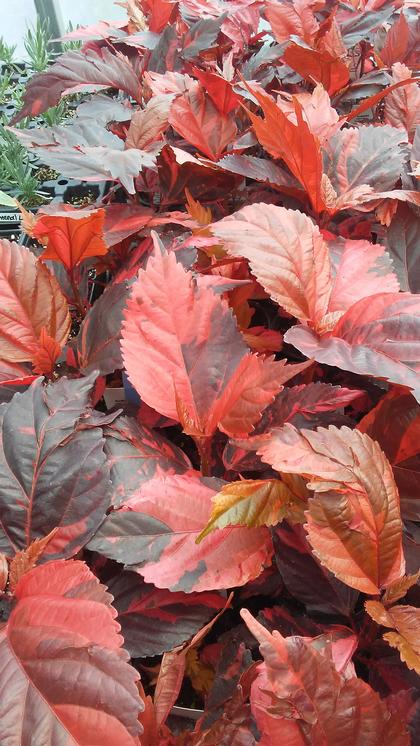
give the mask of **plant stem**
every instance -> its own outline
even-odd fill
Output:
[[[84,304],[80,295],[79,289],[74,274],[74,269],[72,266],[67,272],[73,293],[73,297],[74,303],[83,319],[86,314],[86,309]]]
[[[211,476],[211,452],[212,438],[209,436],[207,437],[198,437],[194,438],[199,453],[200,459],[200,466],[201,472],[203,476]]]

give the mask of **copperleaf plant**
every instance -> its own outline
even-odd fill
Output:
[[[420,99],[417,73],[418,23],[415,1],[377,0],[343,3],[301,0],[130,0],[121,5],[121,20],[70,31],[65,40],[82,42],[28,81],[21,110],[9,125],[26,148],[63,176],[108,184],[103,198],[83,208],[54,202],[32,215],[22,209],[23,242],[0,241],[0,740],[1,744],[169,746],[313,744],[317,746],[405,746],[418,741],[420,653],[419,611],[420,357]],[[35,117],[67,96],[80,96],[74,117],[57,127],[15,127],[27,117]],[[176,704],[195,709],[195,717],[181,725],[171,718]],[[117,405],[107,405],[112,388],[118,390]]]

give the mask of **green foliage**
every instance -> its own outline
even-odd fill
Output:
[[[4,64],[9,66],[13,64],[14,60],[14,56],[16,48],[16,45],[8,45],[2,36],[0,39],[0,62]]]
[[[0,188],[18,199],[23,205],[30,206],[40,204],[44,201],[44,197],[39,188],[39,183],[34,173],[34,169],[26,150],[18,141],[15,135],[0,125],[0,147],[1,151],[0,166]]]
[[[35,25],[30,28],[28,28],[24,39],[24,46],[30,61],[30,66],[34,72],[43,72],[48,66],[52,59],[52,55],[49,49],[50,37],[48,26],[48,22],[38,20]]]

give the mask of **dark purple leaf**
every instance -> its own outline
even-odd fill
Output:
[[[226,600],[219,594],[211,592],[185,594],[181,592],[173,592],[145,583],[137,573],[124,571],[109,582],[108,587],[114,598],[114,605],[118,612],[118,620],[121,626],[126,648],[133,658],[159,655],[172,649],[188,640],[224,606]]]
[[[127,417],[120,417],[104,430],[105,440],[105,450],[110,468],[112,491],[112,503],[117,507],[131,497],[134,492],[143,484],[159,474],[168,473],[182,473],[191,467],[189,460],[183,452],[158,433],[138,424],[134,419]]]
[[[24,394],[17,394],[8,405],[3,405],[0,456],[0,551],[13,556],[16,551],[27,548],[32,541],[45,536],[54,528],[58,528],[43,554],[43,559],[72,556],[87,542],[101,523],[110,504],[109,483],[109,471],[104,453],[102,432],[97,428],[78,431],[76,425],[88,408],[90,392],[96,376],[73,380],[64,378],[45,387],[39,378]]]
[[[123,310],[130,291],[128,282],[110,285],[92,307],[83,321],[78,335],[76,348],[78,357],[79,368],[86,375],[96,369],[101,375],[107,375],[123,367],[120,349],[120,336]]]

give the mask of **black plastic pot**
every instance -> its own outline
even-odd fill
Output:
[[[105,182],[95,183],[69,179],[61,176],[54,180],[43,182],[42,187],[42,191],[47,191],[53,196],[53,201],[57,201],[72,204],[76,207],[102,199],[108,191],[109,183]]]

